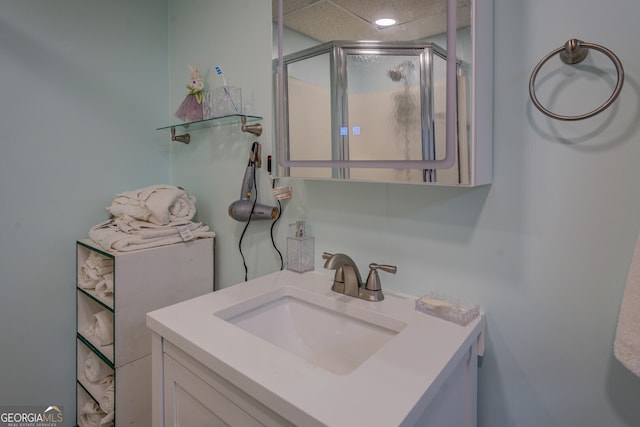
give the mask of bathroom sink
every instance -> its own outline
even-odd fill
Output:
[[[372,302],[332,292],[333,276],[316,272],[300,274],[286,270],[276,272],[146,314],[147,324],[153,332],[155,367],[174,367],[164,374],[155,370],[157,384],[164,384],[165,393],[195,393],[197,402],[210,402],[217,393],[222,395],[218,408],[231,411],[241,407],[265,425],[300,425],[311,427],[450,425],[470,427],[474,425],[477,381],[477,357],[483,320],[480,316],[463,326],[414,310],[416,297],[385,289],[384,301]],[[176,378],[178,366],[186,366],[185,379]],[[197,392],[205,382],[213,388]],[[248,425],[237,420],[228,425]],[[243,401],[242,396],[253,400],[251,405]],[[278,416],[271,419],[265,408]],[[177,402],[172,394],[166,402]],[[166,412],[158,411],[158,418],[162,418]],[[193,373],[203,381],[194,381]]]
[[[389,317],[352,307],[342,302],[333,300],[329,303],[316,296],[292,287],[283,287],[219,311],[214,315],[256,336],[296,355],[317,366],[339,375],[346,375],[353,371],[406,327],[405,323]]]

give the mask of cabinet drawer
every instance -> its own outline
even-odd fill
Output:
[[[253,419],[259,421],[259,425],[274,427],[293,427],[294,425],[273,410],[215,372],[209,369],[170,342],[163,340],[163,359],[166,367],[167,360],[170,360],[181,369],[175,371],[183,377],[183,373],[190,378],[194,378],[203,383],[206,390],[213,390],[225,400]],[[165,407],[172,403],[168,400],[166,377],[165,373]],[[230,425],[244,425],[235,422]],[[173,418],[167,418],[168,422]],[[168,426],[173,424],[166,424]]]

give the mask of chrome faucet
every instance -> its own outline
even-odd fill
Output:
[[[324,252],[322,258],[326,260],[324,268],[335,270],[334,282],[331,289],[336,292],[362,299],[370,301],[382,301],[384,297],[381,286],[381,282],[377,271],[378,269],[395,274],[397,270],[396,266],[385,265],[381,265],[373,263],[369,264],[370,271],[366,283],[363,283],[358,269],[355,263],[349,256],[340,253],[336,254]]]
[[[362,284],[360,273],[354,261],[349,256],[340,253],[336,254],[331,254],[326,252],[321,256],[326,260],[324,268],[329,269],[336,270],[334,281],[332,288],[333,291],[355,297],[359,297],[359,290]]]

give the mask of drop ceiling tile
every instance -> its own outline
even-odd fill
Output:
[[[283,0],[286,26],[322,42],[341,39],[350,40],[376,39],[381,40],[417,40],[446,30],[446,0],[287,0]],[[459,27],[468,25],[470,0],[457,0]],[[398,20],[399,25],[387,28],[380,28],[370,22],[384,15],[391,16]]]
[[[344,9],[349,10],[353,13],[372,23],[377,19],[383,17],[390,17],[395,19],[400,23],[406,23],[423,17],[427,15],[438,14],[446,10],[446,0],[396,0],[392,1],[380,0],[332,0],[335,4]]]
[[[285,15],[292,12],[306,7],[314,3],[321,2],[325,0],[283,0],[283,12]],[[278,14],[277,5],[277,0],[272,0],[272,17],[277,20],[277,12]]]
[[[361,35],[369,33],[375,29],[375,28],[358,18],[348,13],[346,13],[331,2],[325,1],[316,3],[300,11],[285,15],[284,25],[295,30],[308,35],[313,38],[323,42],[334,40],[357,40],[361,39]]]

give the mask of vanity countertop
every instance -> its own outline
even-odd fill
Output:
[[[333,277],[319,272],[299,274],[288,271],[280,271],[146,314],[147,326],[210,369],[297,425],[362,426],[411,425],[411,421],[427,407],[458,362],[469,357],[471,347],[478,341],[482,331],[482,315],[464,327],[414,310],[415,297],[384,289],[385,299],[380,302],[370,302],[331,292]],[[295,287],[318,294],[328,300],[357,306],[406,323],[406,327],[352,372],[343,376],[330,372],[251,334],[215,315],[219,311],[284,286]]]

